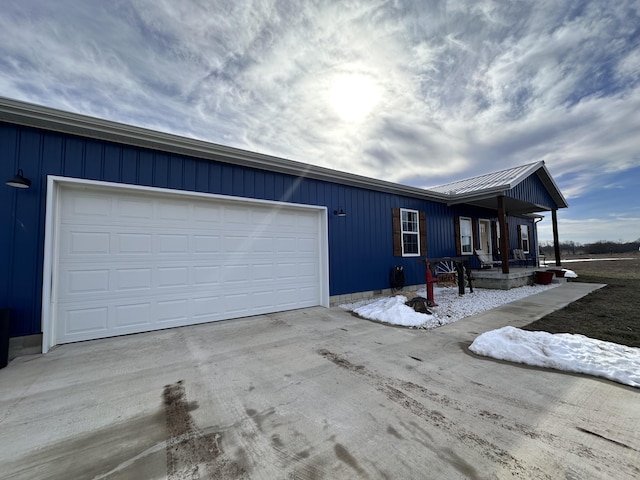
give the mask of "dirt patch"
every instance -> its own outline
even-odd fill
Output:
[[[640,256],[627,260],[608,260],[567,263],[566,267],[576,272],[579,276],[577,281],[591,283],[603,283],[608,286],[593,292],[568,306],[524,327],[523,330],[536,331],[546,331],[550,333],[565,333],[580,334],[597,339],[634,347],[640,347]]]
[[[219,478],[240,479],[246,478],[246,473],[244,469],[225,455],[219,444],[222,436],[218,431],[205,436],[197,427],[190,413],[190,406],[186,399],[186,392],[182,381],[164,386],[163,398],[168,436],[166,448],[167,460],[167,480],[183,480]]]

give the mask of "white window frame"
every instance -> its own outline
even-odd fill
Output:
[[[459,217],[460,237],[460,251],[461,255],[473,255],[473,223],[472,218],[468,217],[463,217]],[[464,235],[463,230],[463,224],[468,222],[469,231],[468,235]],[[464,251],[465,243],[463,240],[466,236],[469,240],[468,247],[469,245],[469,251]]]
[[[521,224],[520,227],[521,244],[520,246],[524,253],[530,253],[530,247],[529,228],[527,224]],[[525,248],[525,244],[526,242],[526,246]]]
[[[418,210],[400,208],[400,227],[402,251],[402,257],[415,257],[420,256],[420,216]],[[405,252],[405,235],[415,236],[417,249],[417,252]],[[415,215],[415,230],[411,230],[405,229],[405,213]],[[413,224],[409,219],[407,222]]]

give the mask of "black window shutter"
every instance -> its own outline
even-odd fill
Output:
[[[420,243],[420,250],[419,255],[426,256],[427,254],[426,219],[426,215],[424,211],[419,211],[419,221]]]
[[[460,228],[460,217],[456,215],[455,218],[455,234],[456,250],[456,254],[457,256],[461,256],[461,249]]]
[[[522,225],[518,224],[520,225],[517,225],[518,246],[519,249],[522,249],[523,245],[522,244],[522,229],[521,231]]]
[[[392,222],[393,244],[393,256],[402,256],[402,246],[401,227],[400,208],[392,208]]]
[[[477,219],[473,219],[471,220],[472,224],[472,233],[473,237],[472,242],[472,249],[477,249],[482,250],[482,246],[480,245],[478,221]]]

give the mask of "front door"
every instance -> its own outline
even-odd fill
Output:
[[[479,219],[479,237],[481,250],[490,254],[492,253],[491,227],[489,219]]]

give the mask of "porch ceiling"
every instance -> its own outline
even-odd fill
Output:
[[[551,210],[547,207],[505,196],[504,198],[504,206],[506,214],[511,215],[533,214],[533,213]],[[498,211],[498,195],[492,194],[493,195],[474,198],[464,198],[466,199],[447,203],[450,205],[461,203]]]

